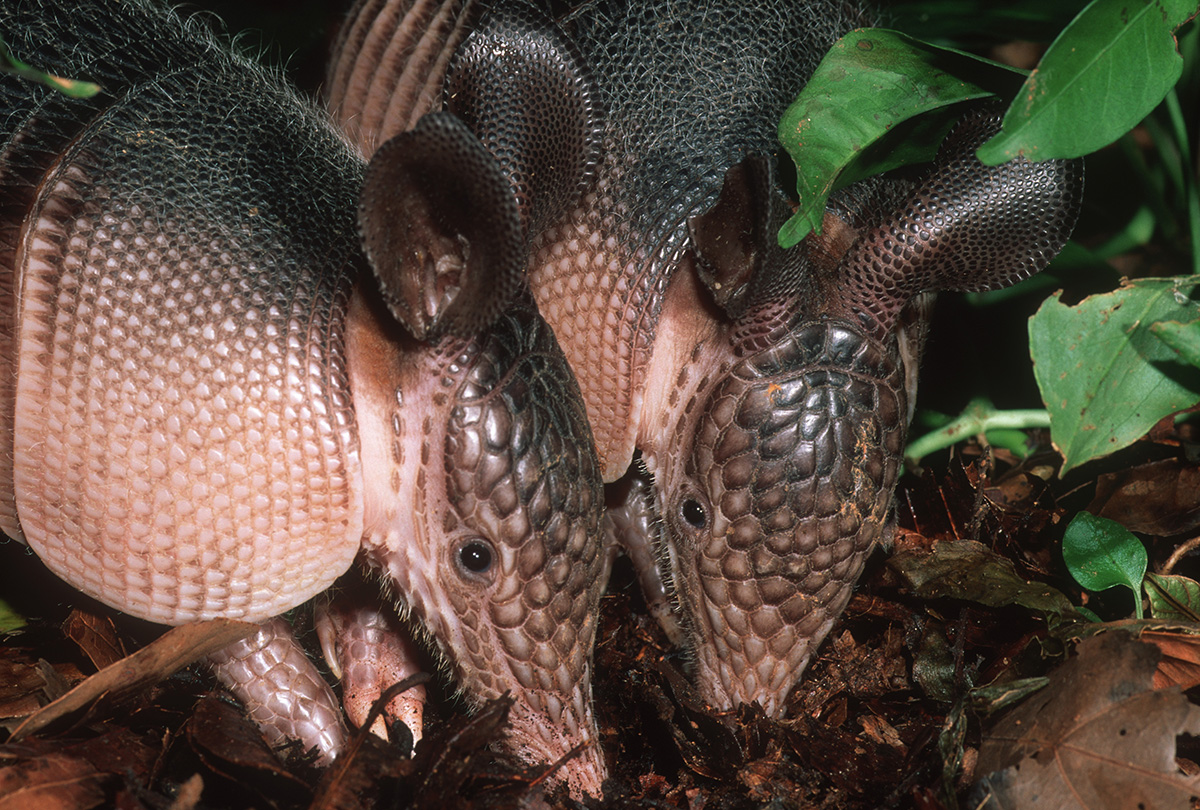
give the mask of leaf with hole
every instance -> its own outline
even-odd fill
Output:
[[[1049,413],[1052,441],[1065,458],[1061,475],[1085,462],[1122,449],[1143,436],[1161,419],[1194,406],[1200,399],[1200,369],[1181,362],[1177,354],[1150,331],[1150,324],[1165,320],[1192,321],[1200,309],[1190,297],[1200,280],[1192,279],[1142,279],[1128,284],[1111,293],[1092,296],[1071,307],[1060,302],[1058,294],[1049,298],[1029,321],[1030,346],[1036,380]]]
[[[786,110],[778,128],[779,139],[796,164],[799,209],[780,231],[778,243],[786,249],[800,242],[811,231],[820,229],[828,194],[841,185],[894,167],[931,160],[947,129],[960,113],[944,109],[959,102],[1015,90],[1022,75],[1010,68],[951,49],[940,48],[888,29],[861,29],[844,36],[828,52],[794,103]],[[942,111],[941,116],[924,117],[936,111]]]
[[[1196,0],[1095,0],[1070,23],[1052,44],[1024,84],[1003,120],[1002,131],[979,149],[976,155],[985,163],[995,165],[1020,156],[1035,160],[1079,157],[1102,148],[1130,130],[1159,104],[1180,78],[1183,62],[1175,46],[1174,31],[1197,12]]]
[[[977,796],[990,795],[990,802],[970,805],[1003,808],[1053,808],[1057,810],[1129,810],[1133,808],[1188,808],[1200,789],[1200,777],[1184,775],[1176,761],[1187,749],[1177,750],[1177,736],[1200,734],[1200,709],[1177,690],[1154,689],[1153,678],[1160,654],[1152,645],[1140,643],[1121,632],[1107,632],[1079,643],[1078,654],[1051,673],[1049,684],[999,720],[982,738],[976,771],[982,778],[976,788]]]

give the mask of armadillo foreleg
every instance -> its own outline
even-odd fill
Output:
[[[344,709],[352,724],[360,728],[365,722],[374,704],[389,687],[421,671],[419,650],[400,624],[394,610],[374,600],[365,599],[362,595],[349,591],[340,593],[329,602],[317,608],[316,627],[326,661],[342,682]],[[389,739],[388,727],[400,720],[409,730],[414,744],[422,738],[424,705],[426,697],[425,686],[419,684],[393,698],[385,707],[386,723],[384,717],[377,718],[370,728],[381,739]]]
[[[306,751],[316,747],[321,763],[326,764],[336,758],[345,744],[347,733],[335,695],[297,641],[287,620],[277,617],[263,623],[257,632],[209,656],[209,661],[217,678],[242,700],[251,716],[272,746],[279,746],[298,739]]]

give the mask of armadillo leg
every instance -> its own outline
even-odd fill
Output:
[[[627,477],[605,488],[608,501],[605,517],[606,545],[616,545],[623,549],[632,562],[650,612],[673,644],[679,647],[685,640],[676,616],[661,573],[654,547],[655,519],[652,507],[650,484],[644,479],[636,475]]]
[[[328,764],[340,753],[346,740],[347,733],[335,695],[296,640],[288,623],[277,617],[262,624],[258,632],[209,656],[209,661],[217,678],[244,702],[250,715],[273,746],[278,746],[298,739],[306,750],[317,748],[321,764]]]
[[[342,680],[344,709],[352,724],[362,727],[376,701],[391,686],[421,671],[420,652],[401,625],[393,609],[355,591],[343,591],[317,610],[316,626],[326,660],[331,668]],[[389,739],[387,727],[399,720],[410,730],[414,744],[422,738],[424,705],[426,698],[425,686],[420,684],[390,699],[384,711],[388,722],[382,716],[376,719],[369,730],[384,740]]]

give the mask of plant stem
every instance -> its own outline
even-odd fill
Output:
[[[998,429],[1015,429],[1022,430],[1050,427],[1050,419],[1047,410],[1025,410],[997,411],[989,403],[977,401],[970,404],[962,414],[949,424],[909,443],[905,455],[907,461],[914,464],[927,455],[952,445],[966,437]]]
[[[1187,129],[1176,89],[1172,88],[1165,98],[1166,106],[1171,122],[1182,166],[1178,179],[1187,202],[1187,216],[1192,262],[1192,274],[1200,274],[1200,194],[1193,176],[1193,163]]]

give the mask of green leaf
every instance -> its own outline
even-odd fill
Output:
[[[1176,575],[1163,576],[1151,573],[1146,575],[1145,590],[1150,606],[1151,615],[1157,619],[1200,622],[1200,583],[1187,577]]]
[[[820,231],[827,196],[839,185],[877,170],[932,159],[941,135],[954,116],[947,111],[936,121],[909,122],[919,115],[931,113],[965,100],[980,98],[1014,88],[1021,74],[997,63],[920,42],[899,32],[882,29],[859,29],[845,36],[828,52],[799,96],[784,114],[779,126],[779,139],[796,164],[799,210],[780,231],[779,244],[786,248],[797,244],[812,230]],[[866,151],[887,136],[886,144]]]
[[[24,617],[12,608],[2,599],[0,599],[0,634],[9,633],[24,627],[27,623]]]
[[[0,72],[5,72],[26,78],[48,86],[70,97],[77,98],[89,98],[99,93],[101,89],[99,85],[91,82],[68,79],[38,70],[16,59],[0,37]]]
[[[1013,563],[974,540],[938,541],[930,552],[900,551],[888,559],[888,565],[905,579],[913,595],[923,599],[953,598],[992,607],[1017,605],[1042,615],[1051,629],[1079,622],[1080,612],[1064,594],[1043,582],[1026,580],[1018,574]]]
[[[1004,119],[1001,131],[978,150],[977,155],[985,164],[996,165],[1022,155],[1032,160],[1078,157],[1100,149],[1134,127],[1159,104],[1181,75],[1183,62],[1176,49],[1173,31],[1197,12],[1196,0],[1094,0],[1056,39],[1020,91]]]
[[[1141,542],[1118,522],[1080,511],[1068,526],[1064,536],[1062,554],[1068,569],[1077,582],[1086,589],[1098,592],[1120,584],[1134,591],[1137,604],[1137,616],[1141,619],[1140,588],[1147,567],[1147,553]]]
[[[1030,347],[1037,383],[1050,415],[1051,439],[1065,458],[1061,474],[1088,461],[1130,445],[1163,418],[1186,409],[1200,401],[1200,370],[1179,362],[1176,353],[1150,332],[1150,324],[1164,320],[1192,321],[1199,309],[1188,297],[1200,282],[1195,279],[1142,279],[1107,294],[1091,296],[1072,308],[1061,303],[1057,294],[1047,300],[1029,322]]]
[[[1021,430],[1009,428],[1001,428],[994,430],[989,430],[985,432],[986,441],[992,446],[1005,449],[1021,460],[1030,456],[1029,436]]]
[[[1200,367],[1200,320],[1185,324],[1174,321],[1165,321],[1152,324],[1150,328],[1151,333],[1160,339],[1178,353],[1179,357],[1194,366]]]

